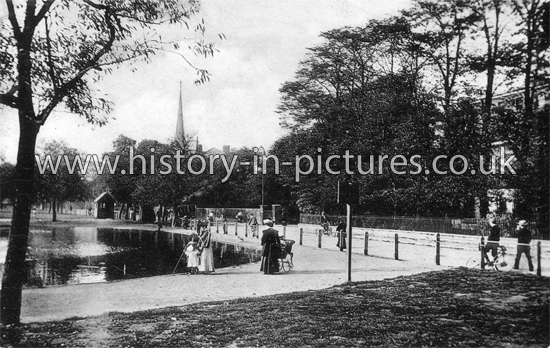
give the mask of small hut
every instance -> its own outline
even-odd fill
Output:
[[[94,218],[99,219],[114,218],[114,200],[110,194],[106,192],[105,191],[94,200]]]

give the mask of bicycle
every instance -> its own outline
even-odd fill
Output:
[[[497,254],[495,258],[489,261],[485,260],[485,266],[490,268],[496,271],[500,271],[509,264],[506,261],[506,247],[503,245],[499,245],[497,248]],[[484,245],[478,244],[478,248],[479,252],[478,254],[471,257],[466,263],[466,268],[476,268],[481,267],[481,251]]]
[[[332,236],[334,233],[329,223],[328,222],[326,223],[322,223],[321,226],[323,228],[322,230],[318,229],[315,230],[315,235],[318,235],[320,231],[325,235]]]

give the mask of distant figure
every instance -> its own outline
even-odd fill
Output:
[[[212,211],[211,210],[208,216],[208,219],[210,222],[211,223],[215,222],[214,221],[214,212]]]
[[[243,219],[243,216],[242,211],[239,210],[237,214],[236,213],[236,217],[239,223],[242,223]]]
[[[517,243],[517,252],[515,261],[513,269],[519,269],[519,265],[522,253],[525,253],[528,261],[529,267],[529,271],[533,272],[534,268],[530,253],[530,245],[532,237],[531,232],[527,227],[527,223],[524,219],[518,222],[517,229],[518,242]]]
[[[156,213],[157,218],[156,222],[158,226],[158,230],[156,231],[161,231],[163,223],[162,214],[162,209],[160,206],[158,210],[157,211],[157,215]]]
[[[199,270],[198,268],[200,263],[199,250],[197,246],[197,242],[192,241],[188,243],[186,248],[185,253],[187,257],[187,266],[189,269],[191,274],[198,274]]]
[[[283,210],[282,214],[281,215],[281,220],[282,226],[287,226],[287,220],[288,216],[286,215],[288,215],[286,210]]]
[[[189,229],[190,223],[189,219],[187,215],[185,215],[182,220],[182,227],[185,229]]]
[[[338,239],[337,244],[336,246],[340,248],[341,252],[342,251],[347,248],[346,247],[346,236],[347,226],[345,222],[341,219],[338,220],[338,226],[337,224],[336,230],[338,234]]]
[[[37,213],[36,209],[37,208],[33,206],[33,211],[32,209],[33,214],[33,218],[36,218]]]
[[[225,214],[222,214],[221,221],[222,219],[222,226],[223,232],[224,234],[228,234],[227,223],[227,217],[226,219]]]
[[[270,228],[264,230],[262,236],[261,240],[262,250],[262,259],[260,272],[261,270],[265,274],[273,274],[279,271],[279,267],[278,260],[280,256],[281,252],[280,242],[280,238],[277,230],[273,229],[273,222],[269,219],[267,219],[262,222]]]
[[[253,237],[258,237],[258,229],[257,231],[258,222],[254,214],[250,214],[248,222],[248,224],[250,227],[252,234]]]

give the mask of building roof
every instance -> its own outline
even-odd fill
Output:
[[[218,149],[214,147],[211,148],[204,152],[209,155],[217,155],[215,154],[220,155],[225,153],[223,151]]]
[[[108,192],[104,192],[100,194],[94,201],[94,203],[96,203],[103,199],[103,198],[108,197],[112,199],[112,198]]]

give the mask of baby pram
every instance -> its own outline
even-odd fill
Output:
[[[280,268],[281,269],[286,273],[290,271],[293,267],[293,258],[292,247],[295,242],[294,240],[289,240],[281,239],[281,253],[279,258]]]

